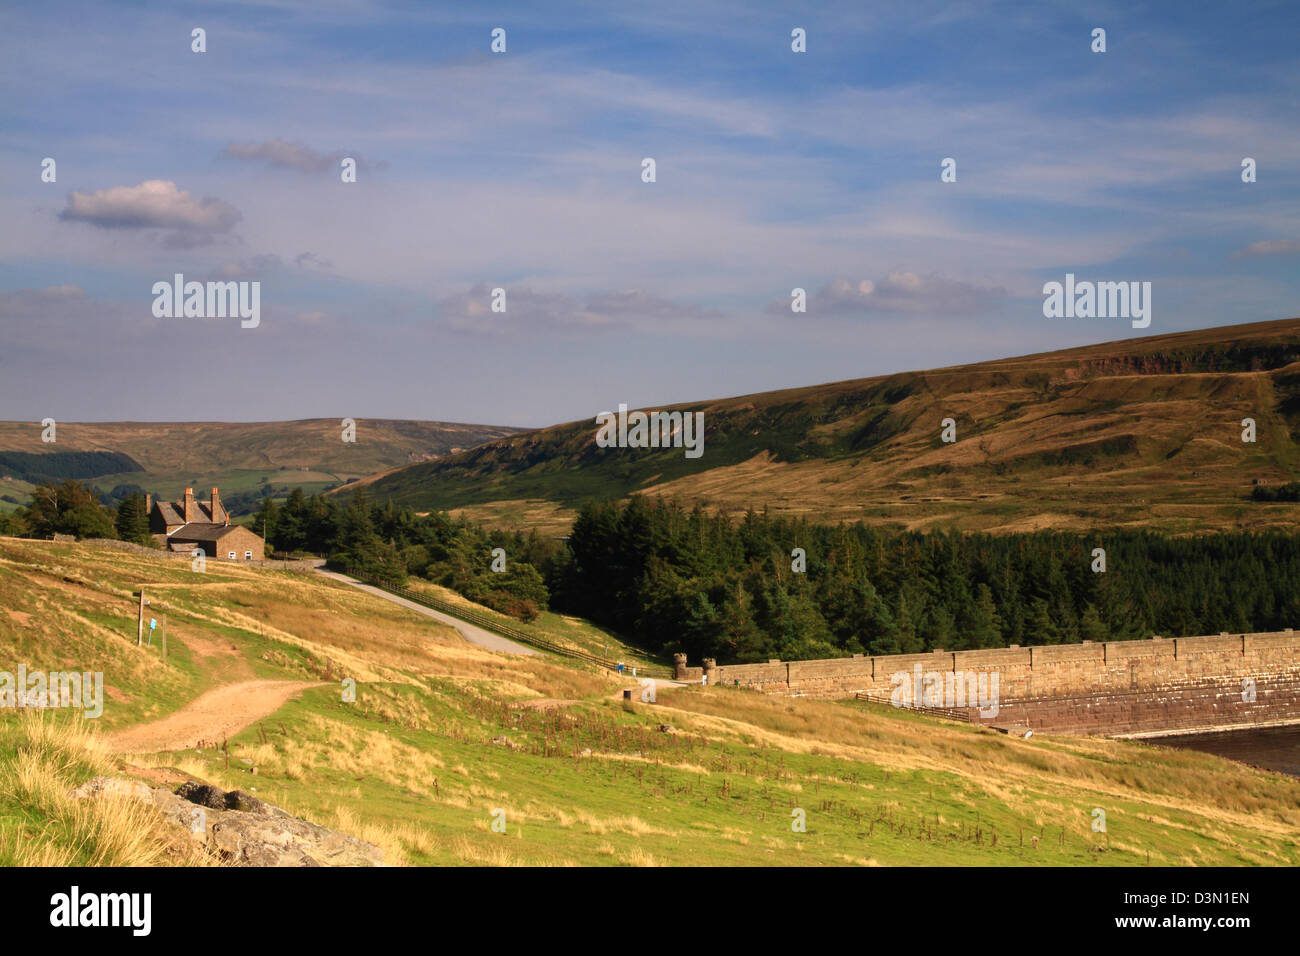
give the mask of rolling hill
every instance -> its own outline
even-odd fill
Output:
[[[668,406],[672,410],[704,412],[704,455],[690,460],[681,449],[597,448],[595,417],[491,442],[465,452],[401,468],[368,482],[376,496],[421,509],[451,509],[496,524],[562,530],[585,499],[657,493],[730,513],[765,508],[821,520],[862,520],[911,528],[942,527],[1009,532],[1035,529],[1152,526],[1175,532],[1215,528],[1296,527],[1300,514],[1294,505],[1250,501],[1255,484],[1274,486],[1300,479],[1300,318],[1147,337],[1002,360]],[[941,441],[941,422],[950,417],[956,424],[956,442]],[[1242,419],[1256,420],[1257,442],[1243,443]]]
[[[1209,755],[1126,741],[1038,734],[1027,740],[868,702],[781,698],[720,686],[663,687],[655,702],[623,701],[621,690],[634,682],[568,657],[504,655],[465,643],[454,630],[415,612],[319,575],[216,562],[197,575],[186,560],[140,550],[0,537],[0,647],[32,671],[74,669],[102,673],[102,714],[84,717],[71,707],[0,712],[0,865],[172,865],[157,813],[115,801],[83,806],[69,792],[98,774],[152,785],[190,780],[245,792],[297,816],[377,844],[390,865],[1010,866],[1295,865],[1300,862],[1300,781]],[[143,582],[168,641],[137,645],[137,590]],[[295,685],[296,694],[268,705],[247,696],[270,683]],[[195,722],[193,705],[218,693],[231,711]],[[1108,832],[1093,832],[1094,807],[1106,809]],[[188,713],[186,734],[158,735]],[[345,679],[355,680],[355,699],[340,692]]]
[[[297,421],[245,423],[219,422],[148,423],[134,422],[58,423],[55,443],[43,443],[41,425],[33,422],[0,422],[0,492],[23,501],[34,482],[75,477],[108,492],[118,485],[138,485],[160,495],[178,497],[185,487],[220,487],[224,498],[233,508],[239,494],[253,492],[269,482],[274,488],[300,486],[311,492],[414,462],[432,459],[521,431],[516,428],[440,422],[369,419],[356,420],[356,442],[344,442],[339,419],[311,419]]]

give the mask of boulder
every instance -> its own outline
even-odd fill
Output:
[[[195,781],[184,781],[172,791],[165,787],[152,788],[141,782],[119,778],[97,777],[68,792],[75,799],[100,799],[106,797],[124,797],[153,803],[167,823],[179,828],[228,866],[383,866],[383,851],[378,847],[354,837],[298,818],[243,791],[228,791]]]
[[[147,801],[152,799],[152,792],[147,784],[122,778],[96,777],[70,790],[68,796],[74,799],[99,798],[106,796],[120,796]]]

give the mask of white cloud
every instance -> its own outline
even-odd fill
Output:
[[[118,186],[90,193],[73,190],[69,195],[60,219],[86,222],[104,229],[154,229],[171,230],[171,242],[181,245],[199,244],[219,233],[228,232],[241,218],[239,211],[226,202],[209,197],[197,200],[170,180],[147,180],[136,186]]]

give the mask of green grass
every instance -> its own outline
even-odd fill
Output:
[[[13,478],[6,480],[0,479],[0,495],[16,499],[17,503],[9,501],[0,500],[0,513],[11,512],[15,511],[29,503],[32,494],[36,486],[28,482]]]
[[[225,771],[222,755],[210,753],[191,763],[228,786],[256,785],[259,796],[326,823],[342,808],[395,831],[417,825],[422,838],[403,843],[409,862],[420,864],[505,863],[536,865],[640,865],[652,862],[725,866],[882,864],[887,865],[1147,865],[1213,862],[1226,865],[1295,864],[1300,852],[1283,833],[1261,840],[1258,833],[1131,795],[1063,794],[1047,780],[1037,786],[1010,785],[1011,806],[969,775],[940,770],[890,768],[829,753],[800,753],[655,729],[664,718],[661,707],[596,701],[570,709],[571,720],[511,709],[479,688],[435,681],[429,694],[406,690],[400,693],[421,727],[386,718],[386,690],[362,686],[357,705],[344,705],[333,691],[313,691],[286,706],[269,726],[240,734],[232,752],[256,754],[258,775]],[[956,754],[1017,763],[1025,772],[1050,774],[1063,750],[1051,740],[1015,745],[986,731],[967,729],[951,747]],[[367,755],[384,736],[384,747],[406,748],[438,763],[429,767],[375,764]],[[1128,753],[1124,761],[1091,760],[1101,777],[1117,785],[1145,773]],[[1090,827],[1095,804],[1106,808],[1108,833],[1094,833]],[[938,726],[927,717],[900,717],[921,736]],[[321,773],[311,767],[309,755],[329,751],[335,755]],[[506,833],[494,833],[490,827],[495,810],[505,810]],[[791,829],[796,811],[804,811],[806,833]],[[669,706],[676,696],[704,694],[694,688],[663,695]],[[746,692],[720,690],[714,697],[745,696]],[[504,735],[518,750],[491,743]]]
[[[672,670],[672,660],[635,647],[614,634],[584,619],[545,610],[534,621],[524,622],[491,609],[474,604],[452,590],[417,577],[408,579],[407,587],[447,602],[473,609],[476,613],[510,627],[608,660],[623,661],[630,667],[648,668],[657,676],[667,676]]]

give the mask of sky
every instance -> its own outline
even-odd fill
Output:
[[[621,404],[646,407],[984,360],[1105,341],[1300,315],[1300,7],[1292,2],[750,3],[677,0],[649,3],[364,3],[341,0],[81,4],[54,2],[0,6],[0,420],[256,421],[325,417],[428,419],[531,427],[588,418]],[[1078,280],[1151,282],[1151,325],[1136,330],[1126,318],[1045,318],[1043,285]],[[154,285],[184,280],[260,282],[260,319],[154,316]],[[791,311],[793,289],[806,290],[806,312]],[[1242,159],[1255,160],[1256,182],[1242,182]],[[505,30],[505,52],[490,50],[495,28]],[[505,312],[490,308],[495,288],[505,289]],[[655,182],[643,182],[643,159],[655,160]],[[205,52],[194,52],[193,29],[205,30]],[[342,181],[347,158],[356,161],[356,182]],[[951,158],[957,178],[942,182],[942,161]],[[806,52],[792,50],[796,27],[806,35]]]

